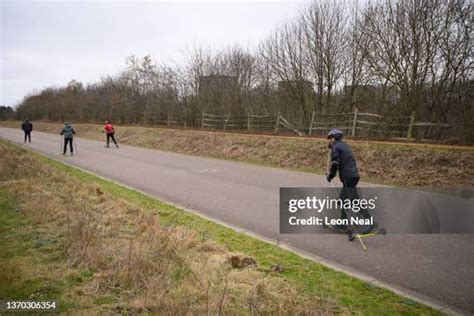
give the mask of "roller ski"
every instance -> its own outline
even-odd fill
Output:
[[[368,250],[367,249],[363,241],[363,238],[365,238],[380,235],[386,235],[387,232],[384,228],[376,229],[377,225],[378,224],[374,224],[374,226],[370,228],[363,231],[363,232],[359,233],[355,231],[350,231],[348,234],[348,239],[349,241],[353,241],[356,239],[358,239],[362,246],[364,250]]]
[[[371,232],[363,233],[359,234],[359,233],[350,232],[348,233],[348,237],[349,241],[352,241],[356,239],[357,238],[363,238],[375,236],[380,235],[386,235],[387,231],[383,228],[380,229],[376,230],[372,230]]]

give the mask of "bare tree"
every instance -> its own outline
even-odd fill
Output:
[[[310,71],[310,76],[316,83],[316,93],[318,97],[318,102],[319,110],[324,113],[327,107],[333,105],[332,99],[336,89],[340,89],[343,86],[341,80],[347,66],[347,60],[345,55],[348,48],[349,33],[348,10],[349,3],[342,1],[314,1],[311,5],[301,12],[300,19],[304,36],[305,54],[305,63]]]
[[[150,97],[151,91],[155,88],[156,80],[156,66],[149,55],[145,56],[140,59],[133,55],[127,58],[126,63],[126,69],[123,74],[124,78],[126,78],[128,84],[131,88],[131,100],[133,104],[134,111],[136,115],[135,120],[137,120],[141,113],[143,113],[144,123],[147,124],[148,120],[149,111],[151,103]]]

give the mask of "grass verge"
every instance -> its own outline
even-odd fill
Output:
[[[10,144],[0,141],[0,199],[2,265],[8,268],[0,270],[0,298],[41,298],[61,301],[61,312],[185,314],[190,313],[262,314],[373,314],[396,315],[402,314],[435,315],[437,311],[318,264],[275,246],[232,230],[113,183]]]

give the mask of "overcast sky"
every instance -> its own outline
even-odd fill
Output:
[[[201,43],[215,48],[235,43],[250,46],[267,36],[276,25],[291,17],[305,4],[304,0],[292,1],[251,1],[244,2],[216,1],[212,2],[192,1],[177,2],[167,1],[37,1],[9,1],[1,0],[1,23],[0,36],[1,62],[0,105],[15,106],[26,93],[49,86],[63,86],[73,78],[85,83],[98,81],[102,75],[117,73],[124,65],[126,57],[130,55],[143,56],[149,54],[157,62],[181,59],[185,49]]]

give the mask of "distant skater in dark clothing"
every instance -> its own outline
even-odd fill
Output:
[[[67,149],[68,144],[69,144],[70,152],[72,157],[74,151],[73,148],[73,136],[75,133],[75,132],[70,123],[66,122],[60,133],[60,135],[63,135],[64,137],[64,142],[63,155],[66,155]]]
[[[33,124],[28,120],[30,119],[25,119],[25,121],[23,122],[21,127],[24,133],[24,142],[26,143],[28,138],[29,143],[31,143],[31,133],[33,129]]]
[[[109,147],[110,140],[111,138],[113,142],[118,149],[118,145],[114,137],[114,132],[115,134],[114,128],[111,122],[109,121],[105,121],[104,131],[102,131],[106,133],[106,147]]]

